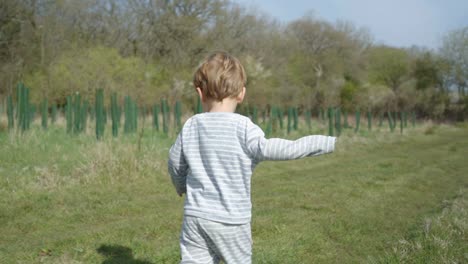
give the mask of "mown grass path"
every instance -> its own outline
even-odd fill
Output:
[[[252,185],[253,217],[254,263],[359,263],[388,262],[401,239],[413,239],[424,227],[424,220],[439,214],[468,188],[468,128],[467,124],[456,126],[440,126],[426,127],[407,132],[401,136],[396,133],[379,133],[357,136],[352,133],[344,134],[340,139],[336,154],[295,161],[261,163],[255,172]],[[175,193],[166,172],[165,159],[172,139],[152,135],[144,136],[140,151],[136,146],[137,138],[131,136],[117,140],[108,139],[98,145],[92,137],[80,136],[71,138],[60,131],[36,132],[19,139],[0,134],[0,263],[178,263],[178,239],[183,202]],[[451,253],[463,261],[468,231],[464,230],[462,237],[450,245],[459,250]]]

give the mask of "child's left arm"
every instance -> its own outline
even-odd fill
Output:
[[[296,140],[289,140],[278,138],[274,138],[266,139],[264,133],[261,128],[250,122],[247,125],[245,141],[247,151],[256,161],[273,160],[290,160],[297,159],[325,154],[333,152],[335,148],[336,137],[325,136],[321,135],[312,135],[303,137]]]
[[[258,145],[259,149],[257,157],[258,160],[289,160],[310,157],[331,153],[335,150],[336,137],[325,136],[321,135],[310,135],[294,140],[288,140],[279,138],[261,139]]]
[[[171,177],[172,182],[179,196],[182,196],[183,193],[186,193],[186,179],[188,168],[183,152],[182,143],[182,133],[180,133],[176,140],[176,141],[169,151],[168,170]]]

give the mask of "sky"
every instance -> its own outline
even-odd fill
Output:
[[[442,38],[449,31],[468,26],[468,0],[282,0],[233,0],[247,7],[256,8],[285,23],[301,18],[306,14],[313,14],[313,16],[333,23],[339,20],[351,21],[355,26],[368,28],[376,44],[384,44],[397,47],[409,47],[416,45],[432,49],[436,49],[442,45]]]

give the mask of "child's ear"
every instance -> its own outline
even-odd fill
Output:
[[[201,101],[202,101],[203,103],[204,99],[203,93],[199,87],[196,87],[197,92]]]
[[[237,97],[237,103],[242,103],[244,99],[246,91],[246,88],[244,87],[243,86],[242,90]]]

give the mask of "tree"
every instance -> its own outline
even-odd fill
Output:
[[[390,88],[395,92],[397,92],[401,84],[408,79],[409,67],[409,60],[407,54],[404,50],[396,48],[384,46],[374,48],[371,52],[370,57],[370,76],[372,81],[386,85]]]
[[[39,52],[37,43],[39,43],[37,36],[37,25],[35,15],[35,11],[37,7],[36,1],[18,0],[2,0],[0,4],[0,94],[9,92],[8,93],[12,94],[12,90],[16,85],[16,81],[21,78],[24,72],[30,70],[32,65],[36,64]]]
[[[413,65],[412,74],[416,80],[416,89],[420,90],[424,90],[430,88],[442,88],[443,84],[441,74],[441,68],[438,64],[439,62],[430,52],[426,52],[416,59]]]
[[[404,101],[402,97],[402,84],[410,79],[409,62],[408,54],[404,50],[386,46],[379,46],[372,49],[370,53],[369,70],[369,74],[371,82],[384,85],[390,88],[394,94],[395,102],[391,110],[403,110],[404,106]]]
[[[203,46],[204,43],[199,38],[218,12],[224,5],[224,1],[218,0],[201,0],[197,1],[183,0],[129,0],[129,8],[126,14],[135,18],[130,23],[128,37],[138,51],[139,55],[147,59],[163,61],[179,69],[187,66],[194,62],[193,60],[200,52],[204,51]]]
[[[289,54],[287,54],[288,60],[286,77],[290,82],[290,87],[295,88],[294,94],[289,93],[289,96],[295,95],[295,101],[299,98],[305,98],[304,103],[311,108],[314,105],[323,107],[326,102],[326,97],[331,94],[332,86],[324,85],[333,76],[335,64],[333,60],[335,55],[328,56],[329,53],[333,53],[339,44],[337,37],[337,33],[332,24],[315,18],[310,14],[288,24],[285,30],[285,35],[288,46]]]
[[[468,82],[468,26],[463,28],[449,32],[443,39],[443,44],[440,50],[441,56],[447,60],[450,64],[450,68],[447,72],[447,76],[450,81],[450,85],[457,88],[460,100],[467,94]]]

